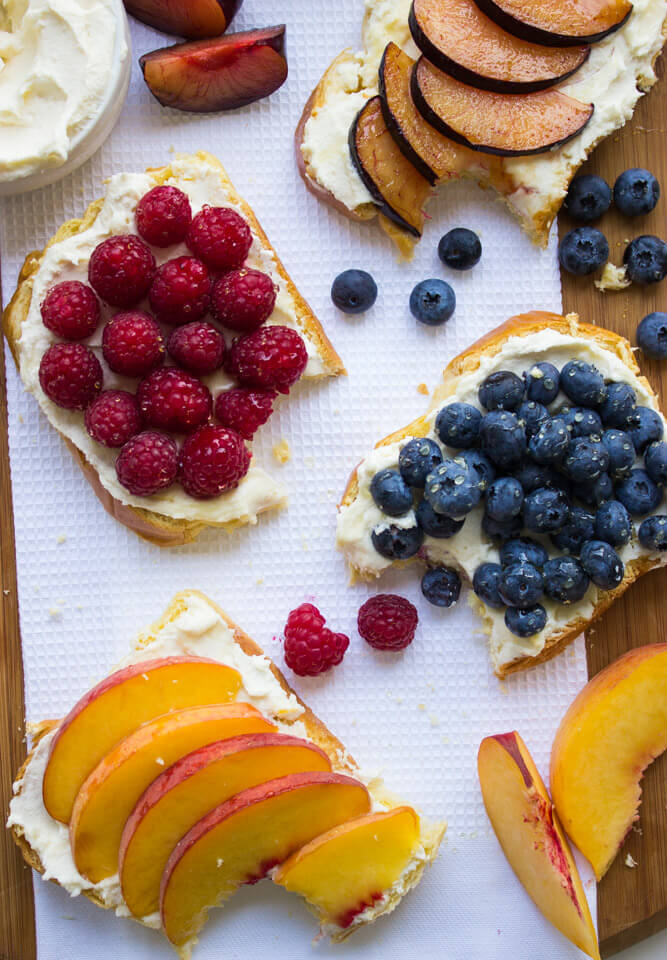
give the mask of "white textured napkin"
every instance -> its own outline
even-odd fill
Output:
[[[8,356],[10,436],[28,719],[60,716],[126,652],[132,635],[160,614],[174,592],[186,586],[202,589],[219,602],[280,663],[278,636],[290,609],[307,599],[317,603],[332,627],[352,637],[344,663],[327,677],[293,684],[364,766],[380,768],[391,788],[432,816],[446,816],[450,827],[439,858],[422,883],[394,913],[337,948],[321,943],[316,955],[376,960],[413,960],[416,955],[454,960],[563,960],[580,956],[539,914],[508,867],[485,816],[476,775],[476,751],[482,736],[515,728],[521,732],[545,777],[553,732],[566,708],[587,677],[581,640],[556,660],[500,684],[493,675],[475,619],[463,600],[453,612],[434,609],[421,598],[417,570],[385,575],[379,589],[400,591],[418,604],[421,621],[416,640],[402,656],[374,652],[356,635],[356,610],[377,587],[348,587],[345,565],[334,549],[335,506],[353,466],[379,438],[422,413],[427,399],[416,391],[422,381],[433,388],[445,363],[470,342],[514,313],[533,308],[559,309],[561,304],[554,238],[546,252],[534,248],[498,202],[472,184],[456,184],[442,191],[413,263],[398,265],[390,242],[373,229],[349,222],[311,197],[296,174],[292,134],[308,94],[335,53],[359,42],[361,0],[344,0],[334,5],[296,0],[246,0],[234,30],[286,20],[290,76],[282,89],[268,100],[226,115],[198,116],[162,109],[144,86],[136,58],[170,39],[132,22],[134,73],[122,119],[105,147],[84,167],[55,186],[2,202],[2,279],[6,298],[11,294],[25,252],[43,246],[62,221],[81,213],[109,174],[163,164],[174,150],[208,149],[220,157],[242,195],[249,201],[296,282],[317,312],[348,367],[349,378],[299,386],[261,432],[255,455],[290,487],[290,509],[230,535],[208,531],[195,546],[163,551],[140,540],[104,512],[70,455],[21,386]],[[171,955],[162,937],[35,879],[38,960],[150,960]],[[313,920],[297,899],[265,883],[244,890],[211,919],[196,954],[200,958],[312,957]],[[429,276],[445,276],[457,290],[458,310],[445,328],[431,329],[416,324],[406,306],[413,284]],[[370,269],[379,284],[378,302],[367,316],[348,319],[333,308],[328,294],[332,278],[347,266]],[[467,275],[443,270],[435,252],[440,234],[459,224],[479,231],[484,249],[481,263]],[[285,436],[293,455],[286,467],[273,462],[272,445]],[[594,886],[587,868],[583,874],[594,910]]]

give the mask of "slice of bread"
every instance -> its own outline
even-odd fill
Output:
[[[474,375],[483,363],[487,364],[484,375],[490,372],[489,361],[517,338],[554,336],[592,343],[606,353],[617,371],[624,371],[643,392],[640,402],[659,410],[658,399],[647,380],[641,374],[629,342],[612,331],[580,322],[576,314],[566,316],[537,311],[514,317],[490,332],[449,363],[443,372],[442,381],[433,393],[428,411],[406,427],[387,436],[376,445],[376,451],[396,444],[396,450],[381,467],[396,465],[400,443],[410,438],[431,435],[436,411],[449,400],[453,400],[463,381],[479,384]],[[559,653],[611,605],[638,577],[656,567],[667,564],[667,553],[651,553],[632,542],[620,550],[621,556],[634,544],[632,555],[626,553],[624,579],[616,589],[606,592],[590,586],[591,599],[572,606],[570,617],[550,618],[536,645],[526,642],[524,651],[511,648],[513,655],[508,657],[493,639],[500,629],[496,621],[500,615],[481,602],[470,589],[469,601],[480,617],[484,631],[490,637],[490,653],[497,676],[501,678],[550,659]],[[353,580],[377,577],[390,566],[403,566],[417,560],[423,563],[451,563],[458,567],[468,581],[473,576],[456,554],[456,539],[432,541],[410,560],[392,562],[384,559],[371,548],[369,522],[363,523],[363,503],[371,502],[368,490],[370,479],[363,470],[363,460],[352,473],[339,506],[338,546],[347,557]],[[480,505],[465,523],[477,523],[466,535],[473,537],[473,543],[485,551],[485,556],[474,557],[475,562],[497,561],[492,544],[482,536],[479,526],[482,509]],[[557,348],[562,352],[568,349],[567,340]],[[551,354],[547,351],[538,358],[548,360]],[[667,512],[667,508],[659,508],[656,512]],[[364,490],[359,482],[362,474]],[[364,563],[365,556],[372,559]]]
[[[87,453],[77,442],[77,432],[60,430],[68,446],[107,512],[142,537],[161,546],[172,546],[192,542],[207,525],[229,530],[246,523],[254,523],[259,513],[285,504],[284,487],[254,465],[236,490],[215,499],[221,501],[233,495],[232,507],[222,521],[215,519],[210,508],[211,500],[197,508],[197,501],[191,501],[186,516],[160,510],[160,494],[150,498],[131,497],[116,484],[111,486],[101,475],[94,457],[104,455],[103,448],[86,438],[82,416],[76,416],[87,444]],[[290,305],[296,328],[306,341],[314,361],[312,373],[307,370],[305,376],[317,379],[346,373],[343,365],[313,312],[292,281],[249,205],[240,197],[219,161],[210,154],[201,151],[191,156],[178,156],[168,166],[148,169],[149,186],[210,177],[227,203],[240,211],[253,232],[253,251],[275,271],[284,301]],[[46,255],[71,238],[80,237],[95,226],[98,217],[107,215],[104,198],[91,203],[82,218],[65,222],[43,250],[30,253],[25,259],[14,295],[5,310],[2,319],[3,330],[19,370],[26,382],[22,333],[30,315],[34,314],[33,291],[40,284],[40,271]],[[53,425],[59,429],[56,419],[63,414],[46,397],[32,375],[30,388]],[[263,494],[244,506],[243,488],[257,490],[259,484],[263,484]],[[93,339],[101,339],[101,326]],[[126,224],[123,233],[132,228]]]
[[[278,722],[281,731],[289,733],[292,726],[294,735],[307,737],[328,754],[335,771],[359,778],[362,774],[357,764],[343,745],[292,689],[283,674],[274,663],[266,658],[260,647],[215,603],[198,591],[189,590],[177,593],[161,618],[140,634],[134,645],[133,652],[147,650],[147,658],[151,659],[151,648],[178,629],[175,625],[179,618],[205,608],[207,615],[222,622],[233,634],[233,641],[244,655],[241,659],[261,657],[264,670],[268,666],[277,689],[289,696],[294,716],[276,715],[263,711],[268,718]],[[414,858],[397,884],[386,892],[385,898],[373,908],[365,911],[347,928],[327,927],[326,933],[335,941],[344,939],[353,932],[395,908],[405,894],[418,883],[427,864],[435,858],[446,829],[445,822],[428,822],[422,818],[419,855]],[[27,863],[40,874],[46,873],[38,850],[29,840],[30,829],[10,806],[10,830]],[[14,786],[15,797],[21,797],[25,777],[40,741],[58,726],[59,720],[48,720],[31,726],[32,745],[29,754],[17,774]],[[78,877],[80,891],[99,907],[114,908],[121,915],[127,913],[119,893],[111,895],[105,881],[97,887],[85,887],[85,879]],[[403,804],[379,782],[374,780],[367,784],[373,800],[387,810]],[[187,653],[196,655],[199,634],[188,635]],[[234,665],[243,675],[243,664],[235,660]],[[57,828],[67,835],[67,826],[58,823]],[[58,875],[50,875],[49,879],[59,885]],[[210,646],[200,655],[211,656]],[[251,685],[256,690],[258,680],[256,675]]]

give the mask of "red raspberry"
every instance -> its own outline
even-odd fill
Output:
[[[121,235],[108,238],[97,246],[90,257],[88,272],[89,282],[100,297],[109,304],[124,308],[132,307],[146,296],[151,285],[156,269],[155,259],[149,248],[139,237],[132,235]]]
[[[184,241],[192,216],[189,200],[184,192],[174,186],[162,185],[154,188],[142,197],[137,206],[135,216],[138,234],[149,244],[162,248]]]
[[[268,420],[273,411],[273,403],[276,397],[275,391],[253,391],[242,388],[236,388],[222,391],[217,397],[215,403],[215,414],[220,423],[235,430],[246,440],[251,440],[258,428]]]
[[[219,271],[228,271],[242,266],[252,245],[252,235],[249,227],[243,217],[231,208],[213,207],[206,205],[193,219],[187,234],[186,241],[188,248],[212,269]]]
[[[203,321],[195,321],[182,326],[177,327],[170,335],[167,346],[168,351],[178,365],[192,373],[202,375],[210,373],[219,368],[222,364],[226,347],[222,334],[210,323]]]
[[[49,289],[41,305],[41,314],[44,325],[59,337],[73,341],[85,339],[95,331],[100,321],[100,308],[97,298],[90,287],[78,281],[64,281]]]
[[[235,488],[248,471],[251,457],[243,440],[235,431],[219,426],[205,425],[186,438],[181,451],[181,461],[180,480],[184,489],[190,496],[200,499],[205,499],[217,496],[227,490]]]
[[[212,312],[216,320],[222,325],[235,331],[250,332],[262,325],[272,313],[275,305],[277,288],[270,276],[257,270],[244,268],[230,272],[220,277],[214,285],[212,299]]]
[[[149,293],[149,302],[158,320],[171,325],[180,325],[201,318],[209,309],[211,280],[207,268],[201,261],[191,257],[183,256],[168,261],[158,268]]]
[[[262,389],[274,389],[284,394],[288,393],[290,388],[300,377],[306,366],[308,357],[304,341],[297,332],[287,326],[272,325],[265,326],[234,342],[228,356],[228,369],[242,385]]]
[[[56,343],[46,350],[42,358],[39,370],[39,378],[42,389],[49,399],[62,408],[73,410],[84,410],[101,389],[103,380],[103,371],[98,359],[88,347],[78,343]]]
[[[361,607],[358,614],[358,632],[374,648],[384,650],[400,650],[409,645],[413,640],[418,621],[417,609],[411,602],[401,596],[389,594],[380,594],[369,599]]]
[[[94,440],[108,447],[120,447],[141,430],[141,416],[134,394],[121,390],[104,391],[86,408],[84,420],[87,431]]]
[[[134,311],[118,313],[107,323],[103,331],[102,346],[104,358],[111,369],[118,374],[136,377],[143,376],[162,365],[165,353],[164,341],[159,326],[151,316],[142,312]]]
[[[175,367],[168,367],[154,371],[139,383],[137,397],[142,416],[148,425],[177,432],[190,432],[210,418],[212,406],[212,398],[209,390],[200,380],[187,372]]]
[[[288,617],[284,632],[284,655],[287,666],[300,676],[315,676],[340,663],[349,644],[349,638],[342,633],[334,633],[325,626],[325,620],[315,606],[308,603],[304,603],[291,612]]]
[[[178,449],[175,442],[166,435],[157,431],[144,431],[131,438],[122,448],[116,461],[116,470],[119,482],[131,493],[140,496],[150,496],[170,486],[176,478],[178,471]]]

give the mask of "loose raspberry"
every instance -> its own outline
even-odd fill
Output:
[[[227,271],[240,267],[244,263],[252,244],[252,235],[249,227],[243,217],[231,208],[211,207],[207,205],[194,217],[187,233],[186,242],[189,249],[212,269],[219,271]]]
[[[181,325],[200,318],[206,313],[209,307],[211,282],[208,270],[201,261],[193,257],[182,256],[168,261],[158,268],[149,292],[149,302],[158,320],[171,325]]]
[[[287,326],[271,325],[263,327],[244,337],[235,341],[228,355],[228,369],[242,385],[263,389],[274,389],[284,394],[288,393],[290,388],[299,378],[305,369],[308,357],[304,341],[297,332]]]
[[[358,632],[374,648],[384,650],[400,650],[409,645],[413,640],[418,621],[417,609],[411,602],[401,596],[389,594],[382,594],[372,597],[363,604],[358,613]]]
[[[181,461],[180,480],[184,489],[190,496],[200,499],[205,499],[217,496],[227,490],[235,488],[248,471],[251,457],[243,440],[236,432],[225,427],[205,425],[186,438],[181,451]]]
[[[73,410],[83,410],[101,390],[103,379],[103,371],[98,359],[88,347],[78,343],[56,343],[46,350],[42,358],[39,370],[39,380],[44,393],[56,404],[63,408]]]
[[[85,284],[78,281],[64,281],[49,289],[41,305],[41,314],[44,325],[56,335],[66,340],[75,341],[85,339],[93,334],[100,322],[100,310],[99,303],[92,289]]]
[[[178,450],[174,441],[166,435],[157,431],[144,431],[131,438],[122,448],[116,461],[116,470],[119,482],[132,494],[140,496],[150,496],[170,486],[175,481],[178,471]]]
[[[142,197],[137,206],[135,216],[138,234],[149,244],[162,248],[184,241],[192,218],[191,208],[187,195],[179,189],[172,186],[162,185],[154,188]]]
[[[103,355],[110,368],[121,375],[138,377],[143,376],[162,365],[165,353],[164,341],[159,326],[151,316],[142,312],[134,311],[118,313],[107,323],[103,331],[102,343]]]
[[[263,324],[272,313],[276,302],[277,288],[270,276],[257,270],[242,268],[225,274],[218,279],[214,285],[211,306],[214,317],[221,325],[233,330],[243,332],[251,332]]]
[[[223,391],[217,397],[215,403],[215,414],[220,423],[235,430],[246,440],[251,440],[258,428],[268,420],[273,411],[273,403],[276,397],[275,391],[254,391],[241,388],[236,388]]]
[[[141,430],[141,415],[134,395],[124,390],[108,390],[99,394],[86,409],[84,420],[87,431],[94,440],[108,447],[120,447]]]
[[[168,351],[178,365],[192,373],[202,375],[210,373],[219,368],[222,364],[226,347],[222,334],[210,323],[203,321],[196,321],[176,328],[170,335],[167,346]]]
[[[146,296],[153,280],[156,268],[155,258],[149,248],[139,237],[132,235],[121,235],[108,238],[97,246],[90,257],[88,272],[89,282],[100,297],[109,304],[124,308],[131,308]]]
[[[325,626],[325,619],[313,604],[304,603],[291,612],[288,617],[284,632],[284,655],[287,666],[300,676],[315,676],[340,663],[349,644],[349,638],[343,634],[333,632]]]
[[[175,367],[168,367],[154,371],[139,383],[137,397],[141,413],[147,424],[164,429],[179,432],[190,432],[210,418],[212,406],[212,398],[209,390],[200,380],[187,372]]]

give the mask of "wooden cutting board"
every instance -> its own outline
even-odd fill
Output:
[[[640,832],[632,832],[619,856],[598,888],[598,925],[602,954],[607,957],[667,926],[667,757],[663,757],[648,770],[644,780]],[[7,435],[7,411],[4,357],[0,349],[0,645],[0,808],[3,816],[8,807],[13,777],[25,755],[23,682],[16,577],[12,502]],[[587,636],[589,677],[630,648],[667,637],[667,569],[647,575],[626,593]],[[667,100],[663,83],[643,99],[629,127],[611,137],[595,153],[585,169],[602,174],[611,183],[624,168],[646,165],[657,175],[667,194]],[[6,830],[0,830],[0,960],[36,960],[32,876]],[[602,294],[595,289],[591,280],[563,275],[563,303],[566,311],[577,311],[585,321],[607,326],[633,339],[637,323],[647,313],[656,309],[667,310],[667,281],[657,287]],[[625,240],[644,232],[667,237],[667,195],[653,214],[636,222],[625,221],[613,212],[606,215],[602,227],[610,242],[612,261],[621,264]],[[640,358],[642,368],[660,394],[667,399],[667,365]],[[638,864],[632,870],[623,864],[628,852]],[[562,217],[561,234],[574,226]],[[664,57],[658,71],[664,74]]]

